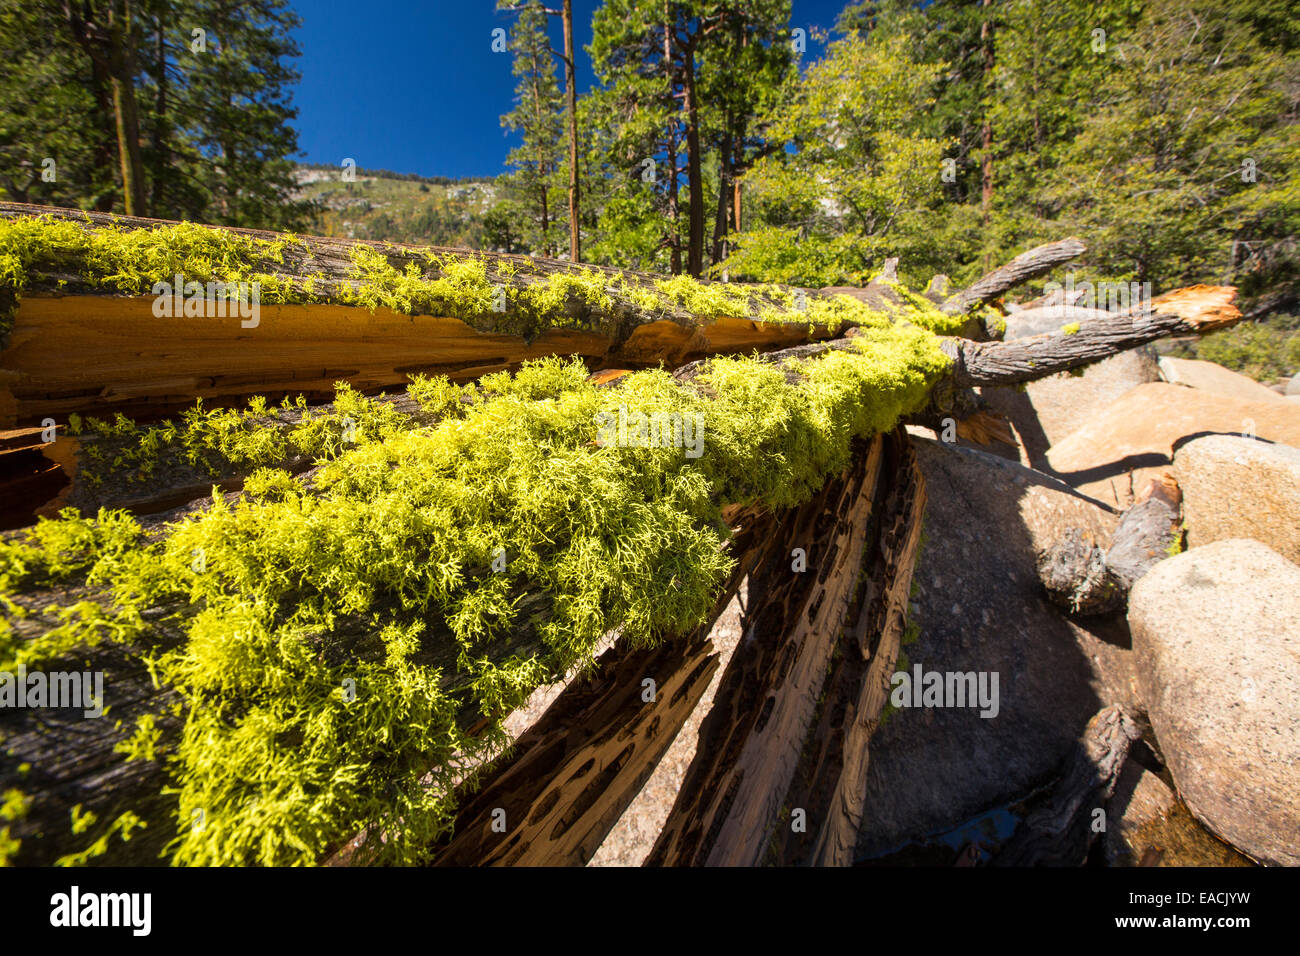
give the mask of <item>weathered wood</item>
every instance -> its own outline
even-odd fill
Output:
[[[844,624],[815,725],[809,736],[784,805],[804,810],[807,828],[799,833],[783,827],[776,857],[783,865],[851,866],[866,801],[870,743],[888,696],[906,622],[906,610],[921,534],[926,499],[924,482],[910,442],[896,432],[886,440],[884,466],[860,576],[854,612]]]
[[[1181,289],[1153,299],[1148,313],[1146,304],[1090,321],[1080,322],[1076,332],[1059,331],[1010,341],[982,343],[945,338],[943,348],[955,362],[950,377],[957,386],[978,386],[1016,384],[1077,368],[1166,336],[1181,334],[1201,334],[1235,324],[1242,316],[1232,304],[1236,296],[1235,288],[1198,285]],[[1069,323],[1069,309],[1064,309],[1064,322]]]
[[[68,823],[73,806],[95,814],[102,828],[129,809],[149,821],[150,826],[127,842],[111,840],[108,855],[95,862],[110,865],[160,865],[159,852],[176,833],[168,816],[174,802],[161,791],[171,780],[161,761],[127,760],[114,749],[132,736],[138,718],[152,714],[161,733],[159,754],[174,746],[185,718],[185,701],[169,687],[156,687],[141,658],[144,650],[159,652],[180,646],[186,638],[183,628],[193,610],[170,604],[142,611],[147,631],[128,645],[107,641],[93,647],[81,647],[41,666],[41,670],[102,672],[106,714],[86,719],[81,709],[0,708],[0,793],[14,787],[32,800],[27,815],[11,824],[11,835],[23,843],[17,862],[23,865],[49,865],[60,855],[84,849],[98,831],[72,837]],[[9,620],[19,640],[38,637],[59,623],[55,614],[46,611],[86,601],[108,609],[112,597],[104,589],[77,584],[9,596],[24,613]],[[482,652],[497,660],[537,652],[543,645],[536,628],[548,617],[553,599],[544,592],[517,594],[521,625]],[[444,620],[432,614],[412,662],[442,672],[442,690],[452,694],[465,690],[468,678],[456,671],[457,645]],[[329,653],[365,660],[383,657],[383,642],[371,622],[358,616],[340,620],[330,634]],[[482,714],[470,703],[457,715],[460,726],[472,729],[483,724]],[[179,514],[174,510],[141,521],[147,531],[155,530]]]
[[[993,866],[1081,866],[1087,859],[1089,851],[1098,834],[1095,823],[1115,789],[1132,745],[1141,735],[1133,718],[1118,704],[1103,709],[1090,720],[1081,739],[1074,747],[1053,790],[1041,805],[1027,815],[1010,840],[992,862]]]
[[[1165,473],[1152,479],[1123,516],[1114,534],[1106,559],[1107,570],[1127,594],[1141,577],[1156,564],[1168,557],[1181,542],[1181,491],[1172,474]]]
[[[702,696],[719,664],[708,634],[744,578],[767,550],[768,531],[776,519],[770,515],[746,515],[732,542],[732,556],[738,561],[707,619],[689,635],[669,640],[655,648],[630,651],[616,644],[600,656],[592,673],[573,681],[530,728],[515,741],[508,756],[487,769],[458,796],[459,809],[451,837],[436,849],[435,866],[540,865],[584,865],[653,771]],[[653,681],[653,698],[648,700],[647,680]]]
[[[40,832],[64,832],[69,809],[78,803],[107,821],[133,806],[160,808],[157,796],[168,780],[162,765],[145,761],[126,763],[113,750],[131,731],[135,716],[169,706],[169,692],[155,690],[144,675],[122,674],[121,650],[106,645],[73,652],[91,670],[106,670],[114,716],[130,717],[119,727],[102,721],[86,734],[75,720],[48,725],[40,711],[20,710],[0,714],[0,730],[13,761],[0,766],[0,787],[17,786],[36,798],[36,807],[15,831],[15,836],[24,840],[23,862],[50,862],[52,855],[70,849],[59,842],[30,839]],[[638,712],[629,732],[643,735],[643,758],[690,713],[690,701],[676,693],[701,694],[704,688],[691,675],[704,659],[694,656],[700,649],[679,643],[645,659],[670,674],[667,712]],[[570,835],[552,840],[550,852],[589,853],[626,800],[636,793],[636,775],[648,772],[644,762],[613,770],[600,799],[586,809],[599,817],[574,830],[574,820],[562,830]],[[104,604],[112,599],[105,589],[79,587],[74,596],[44,592],[15,596],[29,614],[16,623],[20,638],[35,638],[57,623],[39,610],[51,604],[65,605],[82,599]],[[483,652],[497,660],[537,648],[536,626],[546,618],[549,607],[547,594],[521,594],[520,620],[530,622]],[[416,656],[417,663],[441,669],[448,693],[462,689],[454,660],[456,646],[441,619],[432,619]],[[382,644],[366,621],[344,621],[330,635],[331,653],[379,654]],[[147,610],[146,618],[172,630],[143,636],[144,644],[178,640],[186,609],[179,605]],[[110,862],[153,862],[160,847],[149,840],[113,844]],[[169,522],[208,506],[208,496],[178,508],[139,519],[148,535],[160,534]],[[816,523],[835,493],[828,489],[798,512],[800,529]],[[603,714],[628,688],[607,684],[604,697],[573,706],[586,715],[592,706]],[[842,511],[860,496],[841,487],[833,511]],[[461,716],[461,726],[476,727],[481,715],[469,708]],[[39,769],[21,779],[15,768],[23,762]],[[166,723],[164,745],[172,741],[177,722]],[[66,753],[68,758],[49,763],[48,753]],[[228,505],[238,499],[237,491],[222,495]],[[766,533],[761,537],[767,547],[778,538]],[[135,711],[123,705],[122,694],[127,694]],[[870,509],[870,497],[855,507]],[[674,670],[670,661],[690,661]],[[613,657],[609,665],[624,666]]]
[[[653,651],[618,654],[614,648],[603,656],[594,680],[572,685],[518,742],[513,757],[492,771],[458,817],[454,838],[437,854],[438,865],[571,865],[585,863],[646,780],[701,696],[717,663],[705,625],[694,634]],[[884,445],[900,439],[878,437],[860,447],[849,474],[828,484],[822,495],[796,510],[754,517],[735,540],[738,565],[711,618],[721,612],[745,575],[757,593],[756,577],[783,567],[790,576],[790,542],[802,539],[803,530],[825,520],[826,509],[872,509],[871,487],[862,482],[880,470]],[[815,553],[830,555],[835,571],[809,566],[808,576],[831,582],[821,594],[840,583],[853,588],[860,569],[846,560],[855,547],[839,549],[828,541],[828,549],[818,546]],[[898,584],[884,592],[864,592],[857,630],[865,635],[900,600]],[[841,633],[844,624],[832,617],[847,608],[833,596],[819,603],[831,633]],[[643,681],[648,677],[657,681],[656,702],[643,701]],[[506,831],[493,830],[493,813],[505,810]],[[786,738],[774,730],[768,739],[779,744]],[[768,626],[778,628],[793,621],[772,621]],[[843,531],[843,521],[832,524]]]
[[[719,686],[711,710],[701,726],[699,748],[683,782],[679,796],[648,859],[647,865],[754,865],[765,861],[779,839],[779,828],[790,825],[781,808],[798,765],[839,636],[852,603],[884,464],[884,441],[873,442],[865,468],[855,470],[849,481],[822,490],[817,511],[800,510],[776,531],[772,556],[750,577],[750,603],[741,622],[745,633]],[[806,552],[807,571],[798,571],[796,547]]]
[[[1039,577],[1052,601],[1073,613],[1089,615],[1108,613],[1126,606],[1132,586],[1155,564],[1169,556],[1181,539],[1181,493],[1173,476],[1166,473],[1152,479],[1119,521],[1109,549],[1105,551],[1091,535],[1077,528],[1068,529],[1062,539],[1037,555],[1036,562]]]
[[[66,426],[55,426],[55,441],[45,442],[42,428],[11,431],[15,442],[26,440],[21,449],[45,464],[42,476],[53,470],[58,477],[33,484],[18,467],[6,467],[6,452],[0,449],[0,491],[6,496],[7,508],[0,515],[0,530],[30,525],[39,517],[53,517],[64,507],[75,507],[83,514],[95,514],[99,508],[123,508],[139,515],[155,514],[210,495],[214,485],[223,491],[241,491],[245,479],[260,467],[273,467],[298,475],[311,468],[315,458],[290,447],[283,458],[257,463],[227,461],[213,452],[210,463],[190,462],[185,448],[178,444],[161,448],[149,475],[97,466],[90,454],[96,453],[100,461],[111,462],[138,439],[107,437],[91,432],[75,436],[68,434]],[[244,428],[268,430],[284,437],[309,415],[314,421],[336,413],[333,402],[304,408],[269,407],[265,416],[246,420]],[[405,417],[413,427],[434,421],[408,393],[378,396],[374,401]]]
[[[1050,271],[1054,266],[1082,255],[1087,249],[1081,240],[1072,237],[1036,247],[1016,257],[1010,262],[989,273],[970,286],[950,298],[940,307],[943,312],[953,315],[964,313],[974,306],[992,300],[1014,286]]]

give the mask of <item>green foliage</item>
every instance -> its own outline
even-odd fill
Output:
[[[498,720],[539,684],[591,661],[600,638],[617,627],[628,646],[648,645],[698,624],[730,568],[720,505],[750,502],[772,508],[798,504],[849,463],[851,439],[885,430],[920,405],[948,363],[932,334],[918,327],[882,324],[866,328],[853,349],[803,361],[803,382],[791,385],[780,367],[746,358],[713,359],[700,390],[680,387],[665,371],[634,372],[612,389],[593,386],[581,361],[546,359],[461,389],[442,379],[417,379],[412,392],[424,406],[448,413],[433,425],[375,431],[320,467],[311,494],[282,472],[259,472],[237,504],[220,498],[145,540],[132,518],[116,513],[44,521],[0,550],[6,608],[31,587],[83,578],[110,587],[112,610],[92,619],[93,627],[141,653],[160,684],[177,690],[186,704],[180,738],[169,741],[147,720],[119,749],[125,759],[165,758],[175,802],[170,860],[176,864],[311,863],[353,833],[372,827],[386,838],[366,844],[380,861],[419,862],[450,824],[453,756],[470,757],[498,744],[499,730],[479,739],[466,736],[466,712]],[[617,416],[619,409],[703,417],[705,454],[695,459],[671,447],[616,447],[597,442],[600,415]],[[179,646],[157,644],[140,612],[167,607],[166,623],[186,635]],[[109,852],[113,832],[125,839],[136,821],[117,821],[85,853]],[[37,639],[28,653],[57,656],[70,650],[65,637]],[[536,650],[503,652],[508,636],[535,628]],[[492,560],[504,550],[508,570],[494,574]]]
[[[941,67],[913,60],[902,37],[877,41],[853,33],[829,45],[825,59],[811,67],[770,117],[772,137],[793,145],[793,151],[777,152],[759,161],[745,179],[753,189],[758,212],[751,227],[736,237],[737,250],[725,263],[733,275],[809,285],[859,283],[889,255],[901,255],[904,267],[923,271],[933,258],[917,242],[931,226],[929,212],[941,203],[940,162],[946,142],[909,132],[906,119],[930,105],[929,90]]]
[[[1207,335],[1195,342],[1191,353],[1193,357],[1211,361],[1261,381],[1270,381],[1300,374],[1300,316],[1276,316],[1266,321],[1245,323]]]
[[[88,0],[67,9],[37,0],[0,0],[0,58],[6,65],[0,89],[0,195],[7,200],[127,212],[122,167],[131,167],[140,186],[133,214],[264,228],[301,228],[308,209],[293,197],[292,156],[298,151],[289,91],[299,76],[288,64],[299,52],[290,33],[300,22],[285,0],[251,0],[237,8],[210,0],[175,0],[126,5]],[[202,23],[206,47],[192,47],[191,27]],[[117,123],[139,130],[128,140],[117,137]],[[55,160],[52,179],[43,177],[45,158]],[[115,96],[119,83],[128,96]]]

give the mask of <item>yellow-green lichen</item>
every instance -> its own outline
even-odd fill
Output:
[[[113,226],[97,228],[46,216],[0,218],[0,344],[7,337],[19,298],[25,291],[76,282],[89,289],[134,295],[149,295],[158,283],[173,283],[178,275],[187,283],[255,283],[260,304],[305,304],[329,302],[414,315],[457,317],[477,327],[532,336],[551,326],[611,329],[629,308],[650,315],[683,315],[700,322],[727,317],[799,323],[836,330],[846,324],[875,324],[883,314],[854,299],[778,287],[707,283],[683,275],[660,279],[574,265],[530,270],[523,263],[417,247],[353,245],[347,274],[330,283],[321,268],[313,269],[312,247],[292,234],[268,239],[187,223],[144,229]],[[959,330],[963,320],[943,315],[926,299],[895,284],[904,304],[885,321],[905,319],[941,335]]]
[[[282,472],[261,472],[236,504],[220,499],[147,538],[129,516],[104,511],[92,520],[69,514],[0,543],[0,579],[12,608],[24,593],[72,579],[107,587],[117,631],[93,619],[96,636],[136,648],[159,683],[184,700],[182,729],[171,739],[142,722],[123,746],[122,759],[164,758],[173,819],[146,821],[175,832],[166,857],[177,864],[310,863],[362,829],[384,834],[367,851],[392,862],[421,862],[451,822],[455,755],[465,761],[501,737],[469,737],[463,714],[499,719],[540,684],[590,660],[603,636],[617,629],[628,646],[648,645],[700,623],[730,568],[720,508],[725,502],[781,507],[804,501],[850,461],[852,439],[885,430],[926,401],[929,389],[949,366],[933,335],[917,326],[871,326],[847,349],[797,363],[803,378],[793,385],[775,364],[739,357],[712,360],[698,389],[681,386],[662,370],[633,373],[611,388],[596,388],[577,360],[548,359],[480,381],[472,403],[463,402],[464,387],[424,378],[412,387],[416,399],[441,412],[437,423],[376,433],[322,461],[311,492]],[[677,448],[601,444],[598,420],[624,410],[701,420],[705,453],[692,459]],[[25,659],[55,658],[69,650],[66,635],[23,641]],[[153,638],[141,612],[168,608],[163,622],[185,636],[179,647]],[[136,823],[115,821],[86,851],[109,853]],[[503,642],[522,628],[533,628],[532,650],[505,652]],[[19,652],[12,634],[0,647],[4,660]],[[196,811],[208,821],[201,830],[189,825]]]

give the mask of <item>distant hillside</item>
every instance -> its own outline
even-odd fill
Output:
[[[329,236],[421,243],[450,246],[483,247],[483,216],[496,202],[500,188],[496,180],[429,177],[357,168],[355,182],[343,182],[338,166],[299,166],[294,173],[299,186],[297,197],[312,202],[316,208],[315,232]]]

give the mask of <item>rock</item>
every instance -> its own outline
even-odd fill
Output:
[[[1209,361],[1181,359],[1163,355],[1159,360],[1159,367],[1162,378],[1167,382],[1255,401],[1277,400],[1279,396],[1271,389],[1254,380]]]
[[[1300,396],[1300,373],[1292,377],[1288,382],[1286,388],[1286,396]]]
[[[1086,424],[1048,449],[1043,468],[1083,493],[1113,507],[1126,508],[1147,482],[1171,463],[1175,446],[1187,439],[1208,434],[1241,434],[1244,430],[1274,442],[1300,447],[1300,409],[1287,402],[1255,401],[1155,381],[1132,389],[1100,412],[1089,412]]]
[[[998,673],[998,716],[983,718],[971,708],[901,708],[890,712],[871,741],[864,818],[858,845],[858,859],[879,857],[925,835],[947,830],[1027,793],[1057,770],[1094,714],[1109,702],[1138,708],[1122,615],[1072,622],[1048,601],[1037,579],[1034,554],[1075,526],[1108,541],[1118,517],[1046,476],[984,452],[913,437],[927,485],[925,540],[916,573],[911,619],[921,628],[918,638],[903,647],[910,668],[919,664],[927,671]]]
[[[1300,449],[1232,436],[1214,435],[1194,440],[1180,447],[1174,458],[1175,475],[1184,492],[1184,507],[1189,547],[1199,547],[1215,541],[1233,538],[1250,538],[1263,542],[1290,560],[1300,565]]]
[[[1200,547],[1161,562],[1139,581],[1131,594],[1128,614],[1139,686],[1157,739],[1178,792],[1190,811],[1212,831],[1259,862],[1300,866],[1300,569],[1261,542],[1231,538]]]
[[[1081,375],[1062,373],[1027,384],[1023,391],[1012,387],[984,388],[981,393],[991,407],[1011,422],[1020,441],[1022,463],[1041,470],[1045,462],[1045,454],[1050,447],[1086,424],[1098,409],[1104,408],[1139,385],[1158,381],[1159,375],[1154,351],[1140,348],[1121,353],[1086,368]]]
[[[1006,328],[1003,338],[1006,341],[1059,331],[1062,327],[1080,320],[1086,321],[1109,318],[1111,313],[1098,309],[1074,308],[1067,309],[1057,306],[1024,308],[1005,318]]]
[[[922,294],[936,305],[942,304],[951,294],[949,276],[942,274],[935,274],[931,279],[925,290]]]
[[[1254,865],[1250,860],[1214,836],[1179,803],[1174,792],[1157,773],[1130,759],[1126,764],[1114,793],[1106,806],[1108,826],[1105,838],[1106,862],[1112,866],[1219,867],[1226,866],[1246,867]]]

